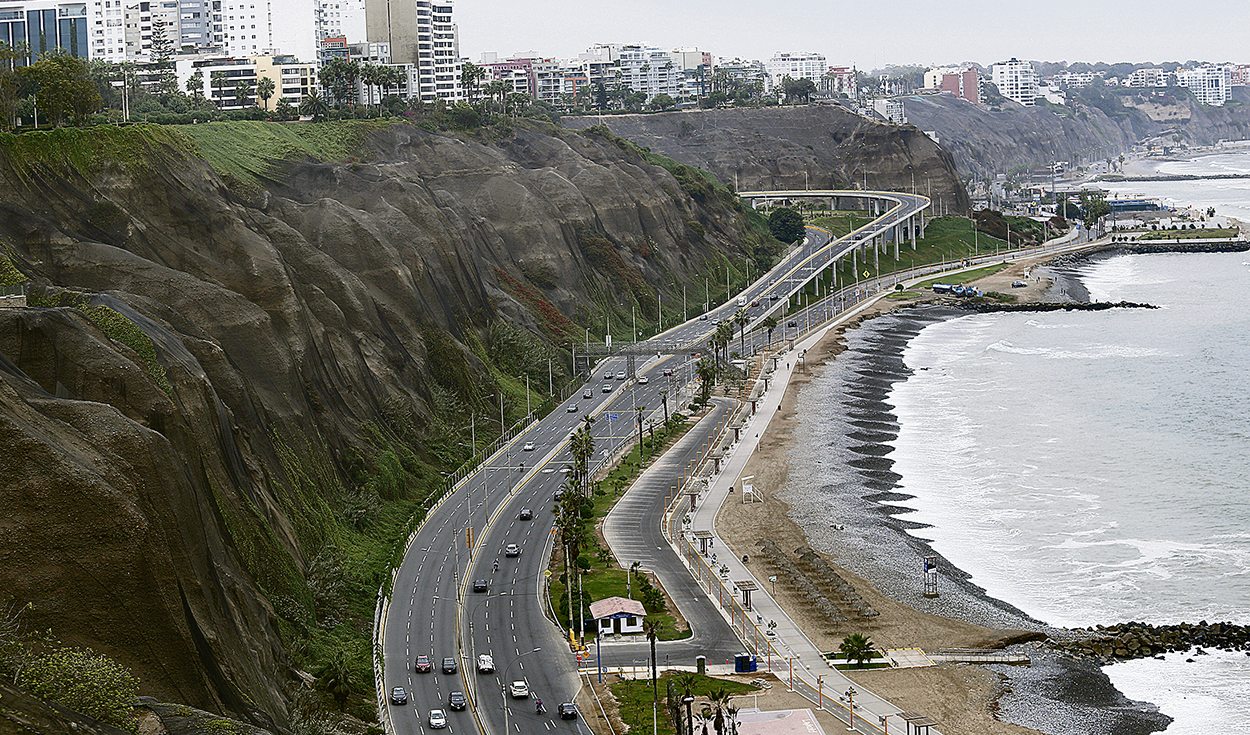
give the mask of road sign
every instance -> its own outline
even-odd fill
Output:
[[[870,272],[866,270],[866,271],[863,272],[863,277],[867,278],[870,277]]]
[[[615,421],[619,420],[619,414],[614,412],[608,412],[606,415],[606,421]]]
[[[549,569],[545,570],[544,571],[544,577],[549,579],[552,575],[552,571]]]

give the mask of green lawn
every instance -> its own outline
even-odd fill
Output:
[[[998,263],[968,271],[957,273],[946,273],[911,286],[912,289],[929,289],[935,283],[965,284],[996,273],[1008,267],[1004,264]]]
[[[1208,229],[1180,230],[1166,230],[1152,231],[1142,235],[1138,239],[1143,241],[1154,240],[1199,239],[1230,239],[1238,236],[1239,232],[1238,228],[1210,228]]]
[[[612,683],[610,687],[618,702],[621,719],[632,733],[651,733],[653,718],[653,692],[652,683],[649,678],[634,681],[620,680]],[[731,694],[744,694],[757,691],[756,687],[735,681],[691,674],[693,682],[689,693],[697,699],[693,704],[693,710],[696,714],[708,700],[708,693],[714,689],[720,688]],[[658,682],[658,716],[654,718],[657,725],[656,732],[660,734],[675,735],[672,723],[666,713],[667,681],[675,676],[682,676],[668,672],[661,675]],[[679,688],[679,696],[684,696],[685,688]]]
[[[841,237],[858,228],[872,221],[873,216],[865,215],[863,211],[851,211],[823,212],[805,215],[808,224],[828,230],[836,237]]]

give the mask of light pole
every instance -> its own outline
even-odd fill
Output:
[[[818,709],[823,709],[823,696],[822,683],[823,677],[827,674],[821,674],[817,676],[818,684]]]
[[[854,702],[853,697],[858,693],[851,685],[845,693],[848,700],[848,711],[850,714],[850,721],[848,731],[855,731],[854,710]]]
[[[793,678],[793,660],[797,657],[793,656],[786,657],[788,663],[789,671],[789,691],[792,692],[794,691]]]
[[[517,663],[520,659],[531,654],[541,651],[541,648],[535,648],[528,652],[521,654],[512,660],[505,669],[503,678],[504,684],[501,690],[501,701],[503,706],[505,718],[505,733],[509,732],[508,720],[509,718],[509,710],[507,702],[507,693],[509,685],[507,674],[512,665]]]
[[[475,605],[468,621],[471,645],[471,656],[468,662],[468,666],[476,666],[476,655],[474,631],[474,618],[478,610],[482,604],[487,602],[491,599],[506,596],[510,596],[511,592],[500,593],[492,594],[481,600]],[[470,685],[472,688],[475,700],[477,696],[476,677],[474,677]]]

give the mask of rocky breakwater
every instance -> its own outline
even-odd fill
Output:
[[[1097,311],[1122,308],[1159,309],[1157,305],[1124,301],[1116,302],[1042,302],[1008,303],[986,300],[979,301],[954,301],[955,305],[968,310],[980,313],[1003,312],[1040,312],[1063,311]]]
[[[1128,660],[1196,649],[1195,654],[1202,655],[1205,648],[1233,651],[1244,651],[1250,657],[1250,626],[1223,622],[1208,623],[1204,620],[1195,624],[1189,623],[1159,625],[1137,622],[1127,622],[1107,627],[1101,626],[1075,630],[1076,639],[1062,642],[1052,642],[1051,647],[1078,658],[1091,659],[1101,664],[1109,664],[1119,660]]]

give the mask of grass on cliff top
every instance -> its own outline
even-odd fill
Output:
[[[652,710],[653,690],[649,674],[649,662],[648,658],[645,676],[641,666],[638,671],[641,678],[634,680],[618,680],[610,684],[610,688],[618,703],[620,716],[630,732],[647,733],[652,732],[653,716]],[[757,691],[758,687],[733,680],[716,678],[690,673],[677,674],[665,671],[659,678],[660,715],[655,721],[656,733],[674,734],[673,723],[664,713],[668,678],[677,678],[680,683],[686,676],[690,677],[690,694],[696,698],[695,711],[697,712],[713,690],[720,689],[731,695],[739,695]],[[680,695],[685,695],[685,688],[678,682],[677,689]]]
[[[319,123],[279,123],[260,121],[232,121],[183,126],[177,128],[220,175],[246,185],[254,185],[272,175],[275,162],[309,158],[318,161],[347,161],[367,153],[366,141],[370,132],[393,124],[392,120],[345,120]]]
[[[41,165],[56,169],[75,171],[84,177],[108,164],[119,164],[129,171],[133,171],[148,162],[155,151],[169,146],[187,153],[193,152],[186,141],[167,127],[151,124],[122,127],[104,125],[88,128],[70,127],[26,132],[21,134],[0,134],[0,147],[20,176],[28,176],[33,166]]]

